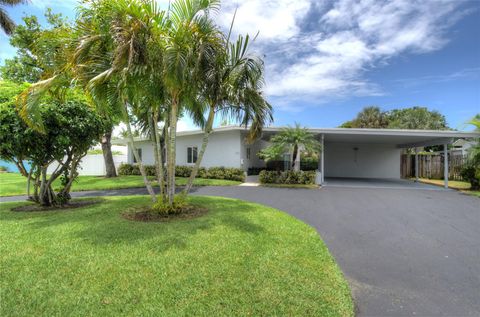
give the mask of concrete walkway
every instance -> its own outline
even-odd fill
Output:
[[[359,316],[480,316],[480,199],[450,190],[425,190],[418,188],[411,189],[328,187],[320,189],[288,189],[257,187],[196,187],[191,194],[231,197],[266,204],[284,211],[316,228],[345,274],[352,288]],[[74,197],[141,194],[146,194],[145,188],[110,191],[73,192]],[[0,201],[17,200],[22,197],[1,198]]]

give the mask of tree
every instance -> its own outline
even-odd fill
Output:
[[[360,128],[386,128],[388,125],[388,119],[384,112],[381,111],[379,107],[375,106],[368,107],[364,107],[362,111],[357,114],[356,118],[349,122],[344,123],[343,127]]]
[[[3,7],[6,5],[12,6],[14,5],[23,4],[27,2],[26,0],[0,0],[0,25],[3,31],[8,35],[9,35],[13,32],[15,28],[15,24],[14,22],[9,16],[6,12],[5,8]]]
[[[464,180],[470,182],[472,190],[476,190],[480,189],[480,138],[476,140],[476,144],[468,150],[468,162],[465,167],[462,168],[461,175]],[[477,114],[469,123],[475,127],[475,131],[480,132],[480,114]]]
[[[204,126],[204,135],[201,148],[185,189],[186,194],[190,190],[198,171],[208,144],[209,136],[213,128],[213,124],[216,114],[220,114],[225,118],[231,118],[241,124],[247,126],[251,123],[248,139],[252,140],[259,135],[262,128],[265,124],[273,120],[272,115],[272,106],[264,99],[261,89],[264,81],[263,76],[263,61],[255,56],[251,56],[248,52],[249,36],[244,37],[240,35],[236,43],[230,44],[227,37],[226,43],[219,48],[211,66],[205,77],[202,81],[204,85],[202,93],[205,102],[208,106],[208,117]]]
[[[429,110],[425,107],[410,107],[412,108],[397,109],[387,112],[388,120],[388,128],[395,129],[409,129],[432,130],[444,130],[448,129],[445,117],[437,111],[433,111]]]
[[[283,129],[276,135],[272,137],[270,141],[272,145],[263,150],[258,154],[262,158],[278,157],[279,152],[285,153],[289,153],[292,158],[293,168],[296,171],[300,171],[301,152],[313,153],[321,150],[321,146],[319,142],[312,133],[309,132],[307,128],[302,128],[297,122],[294,127],[288,127]]]
[[[9,101],[0,105],[0,158],[13,162],[18,166],[21,173],[28,178],[27,193],[30,197],[30,182],[34,183],[34,194],[31,198],[42,205],[49,206],[67,203],[70,198],[69,193],[73,182],[78,175],[77,170],[81,160],[87,153],[88,149],[96,143],[104,128],[100,117],[92,111],[86,103],[70,99],[70,101],[63,102],[56,100],[43,100],[40,112],[46,130],[42,133],[26,125],[19,115],[13,101]],[[52,187],[53,182],[61,177],[61,187],[59,191],[55,192]],[[28,172],[23,164],[26,159],[32,165]],[[56,168],[48,169],[56,164]]]

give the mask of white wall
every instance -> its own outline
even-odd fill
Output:
[[[102,176],[106,175],[106,170],[104,160],[102,154],[93,154],[87,155],[81,160],[80,166],[77,171],[78,171],[79,175]],[[127,162],[127,155],[113,155],[114,163],[118,171],[119,164]],[[52,163],[48,168],[47,172],[51,174],[57,168],[58,164]]]
[[[325,143],[324,151],[325,163],[325,177],[347,177],[370,178],[391,178],[400,179],[400,169],[401,149],[397,149],[394,145],[370,144],[336,143]],[[353,148],[358,148],[357,152]]]
[[[209,142],[203,158],[201,166],[206,167],[216,167],[220,166],[241,168],[241,151],[243,151],[241,144],[240,131],[230,131],[226,132],[211,134],[209,138]],[[187,163],[187,148],[191,146],[197,146],[199,152],[200,151],[204,134],[195,134],[197,135],[181,136],[177,137],[176,144],[176,165],[194,165]],[[154,164],[153,145],[150,141],[144,141],[142,142],[135,142],[137,148],[142,149],[142,160],[144,164]],[[128,162],[133,164],[133,155],[132,151],[129,151],[128,156]]]

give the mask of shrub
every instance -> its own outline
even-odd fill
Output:
[[[201,167],[198,172],[197,177],[202,178],[217,179],[221,179],[239,181],[245,181],[245,174],[243,170],[238,168],[212,167],[207,169],[203,167]],[[119,175],[140,175],[140,172],[138,164],[121,164],[119,168]],[[189,177],[193,168],[192,166],[176,166],[176,177]],[[155,176],[156,174],[154,165],[144,165],[147,176]]]
[[[259,175],[259,179],[260,183],[267,184],[315,184],[316,171],[286,171],[282,172],[262,170]]]
[[[464,167],[461,172],[461,175],[463,179],[471,184],[471,188],[472,190],[476,190],[480,189],[480,167],[477,167],[472,164],[471,164]]]
[[[172,205],[170,205],[166,202],[164,202],[160,201],[154,204],[151,208],[151,212],[163,215],[167,215],[178,214],[182,213],[189,205],[188,206],[188,201],[186,195],[182,193],[183,194],[178,194],[174,196],[174,200]]]
[[[0,166],[0,172],[8,172],[8,168],[4,166]]]

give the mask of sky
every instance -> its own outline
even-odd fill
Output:
[[[365,106],[374,105],[386,110],[416,106],[424,106],[444,114],[450,127],[461,130],[472,129],[465,123],[480,111],[480,1],[406,0],[379,1],[375,0],[260,0],[224,1],[220,10],[215,17],[222,28],[228,29],[235,11],[234,35],[247,33],[254,36],[258,33],[251,49],[252,53],[264,57],[266,78],[265,95],[274,108],[274,126],[291,125],[298,122],[307,127],[335,127],[352,118]],[[18,24],[24,14],[34,14],[41,17],[47,6],[73,19],[77,2],[73,0],[31,0],[28,5],[6,8]],[[0,63],[16,54],[4,34],[0,32]],[[183,119],[179,124],[179,130],[195,129],[190,120]],[[161,6],[166,7],[169,0],[158,0]]]

